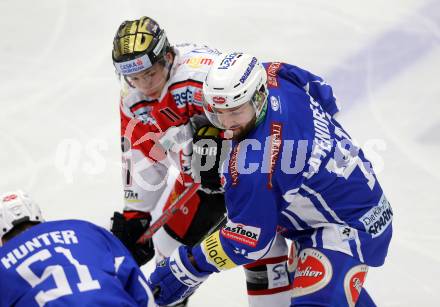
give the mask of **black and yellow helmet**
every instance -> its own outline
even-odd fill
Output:
[[[159,24],[151,18],[144,16],[137,20],[129,21],[124,21],[119,27],[114,39],[112,56],[114,65],[119,74],[128,75],[150,68],[155,63],[161,60],[164,56],[171,48],[164,30],[160,28]]]

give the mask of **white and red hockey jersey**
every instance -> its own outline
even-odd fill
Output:
[[[210,66],[219,52],[208,48],[191,44],[186,44],[173,47],[176,54],[170,71],[170,75],[159,99],[150,99],[124,81],[123,84],[120,107],[124,190],[125,194],[125,210],[137,210],[147,212],[152,211],[157,205],[166,208],[185,188],[183,180],[176,181],[173,189],[166,189],[168,178],[173,169],[178,172],[184,180],[189,180],[190,176],[186,175],[184,171],[190,167],[190,159],[192,151],[192,137],[195,126],[207,121],[204,115],[202,104],[202,85]],[[167,224],[173,229],[175,233],[183,235],[190,224],[192,216],[196,212],[199,200],[197,195],[193,196],[190,212],[186,212],[183,222]],[[179,220],[180,211],[173,220]],[[163,197],[164,192],[169,195]]]

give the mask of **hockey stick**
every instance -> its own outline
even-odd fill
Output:
[[[203,236],[199,240],[194,246],[201,244],[201,242],[214,232],[218,230],[226,224],[227,220],[227,214],[225,213],[223,217],[219,219],[219,221]],[[158,285],[157,288],[156,286],[152,292],[153,295],[156,299],[160,292],[160,288]],[[188,190],[190,189],[185,190],[188,191]]]
[[[195,183],[189,187],[180,194],[175,200],[163,213],[146,231],[136,242],[140,244],[145,244],[148,240],[152,238],[152,236],[174,216],[176,212],[182,208],[196,192],[200,186],[200,183]]]
[[[226,224],[227,220],[227,214],[225,213],[223,217],[219,219],[219,221],[213,226],[210,229],[205,235],[200,238],[194,246],[201,244],[206,238],[218,230]]]

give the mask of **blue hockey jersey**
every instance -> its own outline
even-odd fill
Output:
[[[219,271],[262,258],[269,251],[277,232],[297,242],[301,248],[316,247],[339,251],[350,255],[371,266],[379,266],[384,262],[392,232],[392,210],[379,184],[370,164],[363,153],[333,116],[338,110],[331,87],[320,78],[295,66],[278,63],[266,63],[265,67],[268,75],[268,106],[264,121],[251,131],[245,140],[233,146],[229,159],[223,166],[223,177],[228,215],[228,222],[222,229],[205,239],[200,246],[193,248],[193,253],[199,267],[206,271]]]
[[[36,225],[9,241],[0,248],[0,306],[21,306],[26,307],[39,306],[153,306],[154,300],[148,287],[145,278],[137,265],[121,242],[107,231],[88,222],[76,220],[46,222]]]

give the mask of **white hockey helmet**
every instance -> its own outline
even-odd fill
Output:
[[[224,122],[221,117],[223,112],[231,109],[235,110],[247,103],[251,103],[254,114],[258,120],[266,106],[267,102],[267,76],[264,68],[257,58],[251,55],[239,52],[234,52],[219,56],[214,62],[209,72],[203,85],[204,107],[205,113],[212,124],[222,129],[229,129],[229,127],[225,127]]]
[[[6,233],[12,230],[15,226],[20,224],[24,222],[44,222],[39,206],[24,192],[20,190],[7,193],[0,196],[0,241]]]

